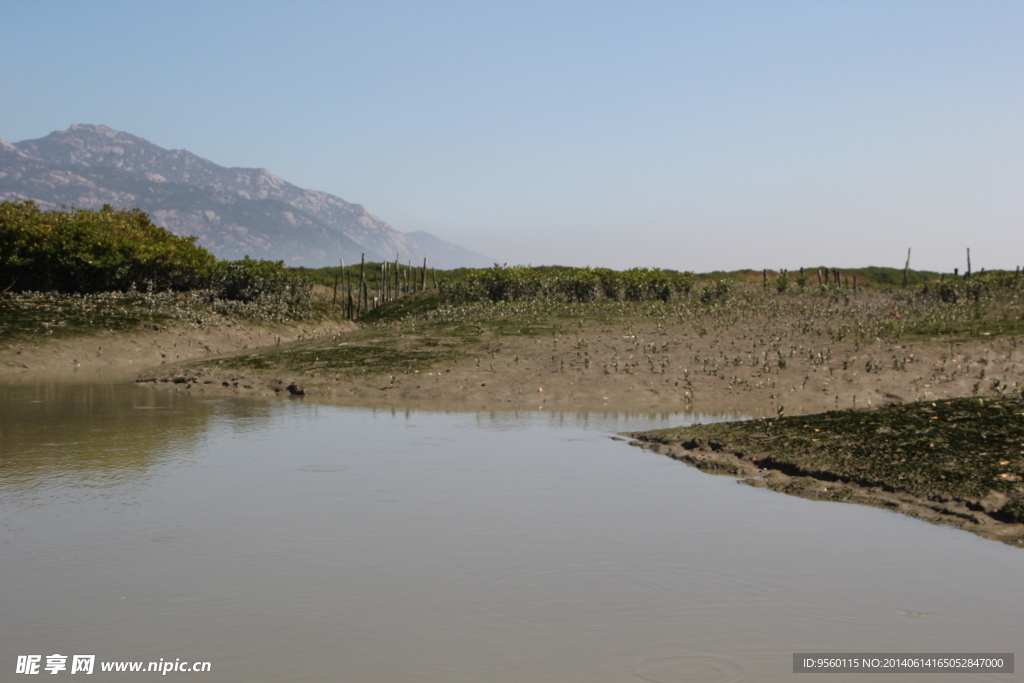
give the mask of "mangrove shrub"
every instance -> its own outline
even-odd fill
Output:
[[[210,252],[196,245],[194,237],[180,237],[152,223],[142,210],[114,210],[108,205],[99,210],[43,211],[31,201],[0,202],[0,291],[55,291],[65,293],[91,293],[134,289],[182,291],[206,286],[217,260]]]

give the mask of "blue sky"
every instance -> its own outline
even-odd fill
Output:
[[[265,167],[293,183],[362,204],[401,231],[425,230],[508,263],[664,267],[693,270],[881,265],[900,266],[912,246],[914,267],[948,271],[964,265],[964,249],[970,246],[974,268],[1014,268],[1024,257],[1024,1],[886,1],[516,2],[304,2],[0,0],[5,29],[0,45],[0,137],[12,141],[37,138],[75,123],[105,124],[170,148],[185,148],[222,165]]]

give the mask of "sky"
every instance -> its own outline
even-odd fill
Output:
[[[906,0],[498,1],[140,1],[0,0],[5,29],[0,45],[0,137],[12,142],[38,138],[76,123],[104,124],[169,148],[184,148],[224,166],[262,167],[301,187],[329,192],[364,207],[402,232],[424,230],[507,264],[669,268],[695,271],[871,265],[901,267],[912,247],[911,267],[948,272],[965,266],[965,250],[970,247],[973,270],[1024,266],[1024,3],[1019,0]]]

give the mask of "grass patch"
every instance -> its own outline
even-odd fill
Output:
[[[220,299],[210,290],[186,292],[109,292],[93,294],[25,293],[0,297],[0,343],[34,343],[50,339],[70,338],[109,331],[126,332],[142,327],[163,326],[178,322],[199,326],[234,320],[245,320],[261,323],[284,323],[300,320],[319,320],[338,315],[328,304],[310,304],[297,307],[286,301],[269,301],[262,299],[247,301]]]
[[[408,318],[421,317],[438,308],[441,304],[440,298],[436,290],[409,295],[397,300],[386,303],[370,311],[358,320],[362,323],[369,323],[396,322]]]
[[[129,331],[143,325],[165,325],[174,318],[173,312],[155,309],[143,298],[128,298],[116,295],[69,296],[55,295],[37,295],[29,297],[0,297],[0,343],[31,343],[51,339],[68,338],[107,330],[116,332]]]
[[[403,350],[378,346],[347,346],[332,348],[301,348],[239,356],[219,362],[220,367],[235,369],[274,370],[297,373],[329,372],[340,376],[369,374],[373,375],[407,373],[428,368],[459,356],[456,352],[445,349]]]
[[[464,355],[468,348],[475,347],[478,337],[474,334],[469,340],[447,333],[407,335],[399,328],[373,327],[331,338],[328,342],[322,339],[235,356],[214,362],[217,366],[226,369],[268,371],[316,375],[327,374],[345,377],[372,375],[393,375],[425,370],[456,359]]]

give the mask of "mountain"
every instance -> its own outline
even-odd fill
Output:
[[[56,131],[45,137],[12,144],[0,139],[0,201],[31,199],[44,208],[98,208],[107,203],[117,208],[139,208],[148,213],[154,222],[179,235],[196,235],[197,242],[224,260],[247,256],[285,261],[288,265],[313,267],[357,262],[363,252],[370,261],[393,260],[420,262],[427,256],[430,265],[442,268],[489,266],[493,260],[424,232],[401,233],[363,208],[327,193],[300,188],[263,169],[223,167],[186,150],[167,150],[139,137],[103,126],[73,124],[67,131]]]

